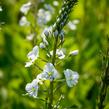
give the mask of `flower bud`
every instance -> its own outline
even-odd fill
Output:
[[[45,29],[44,34],[47,38],[49,35],[49,34],[48,30],[46,30]]]
[[[59,32],[57,31],[59,30],[55,30],[54,35],[56,37],[57,37]]]

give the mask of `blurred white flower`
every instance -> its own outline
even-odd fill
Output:
[[[80,20],[76,19],[71,22],[74,24],[79,24]]]
[[[32,82],[27,84],[25,88],[25,89],[28,93],[29,95],[35,98],[37,98],[38,90],[38,83],[37,79],[34,79]]]
[[[77,24],[79,24],[80,20],[76,19],[72,21],[69,21],[67,25],[68,25],[68,27],[72,30],[76,30],[77,28]]]
[[[31,2],[29,2],[27,3],[22,5],[22,7],[20,9],[21,12],[25,14],[27,14],[31,6]]]
[[[77,26],[73,23],[70,21],[71,22],[67,22],[69,23],[67,24],[70,29],[72,30],[76,30],[77,28]]]
[[[28,63],[27,61],[25,67],[30,67],[33,63],[39,56],[39,48],[40,47],[36,46],[31,50],[33,51],[30,51],[27,55],[28,59],[30,59],[30,61]]]
[[[71,87],[75,86],[78,82],[79,76],[80,75],[76,72],[69,69],[66,69],[64,72],[64,73],[66,80],[68,86]]]
[[[56,52],[56,54],[59,59],[63,59],[65,56],[65,54],[64,54],[62,49],[57,49]],[[53,56],[53,51],[50,51],[50,55]],[[49,56],[50,57],[48,53],[47,56]]]
[[[31,41],[31,39],[32,41],[35,35],[34,33],[30,34],[26,37],[26,39]]]
[[[22,16],[19,22],[19,25],[22,26],[29,26],[30,24],[30,22],[26,20],[28,19],[24,16]]]
[[[75,55],[78,55],[79,51],[80,50],[74,50],[72,51],[68,54],[73,56]]]
[[[52,63],[47,63],[44,67],[44,69],[42,73],[43,77],[44,78],[51,81],[56,78],[59,77],[58,71],[56,70]]]
[[[51,20],[51,15],[50,11],[46,11],[43,9],[39,9],[37,16],[38,14],[38,24],[41,25],[45,24]]]
[[[44,8],[49,11],[49,12],[54,13],[54,8],[49,4],[44,4]]]
[[[3,11],[2,6],[0,6],[0,12]]]
[[[59,2],[55,0],[54,2],[53,0],[53,5],[56,6],[60,5],[59,4]]]

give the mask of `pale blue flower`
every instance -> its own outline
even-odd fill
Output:
[[[30,67],[33,63],[39,56],[39,48],[40,47],[36,46],[31,50],[33,51],[30,51],[27,55],[28,59],[30,59],[30,61],[28,63],[27,61],[25,67]]]
[[[64,73],[66,80],[68,86],[71,87],[75,86],[78,82],[79,76],[80,75],[76,72],[69,69],[66,69],[64,72]]]
[[[52,63],[47,63],[44,68],[43,72],[42,73],[42,77],[46,79],[51,81],[54,80],[54,79],[59,77],[58,71],[56,70]]]
[[[51,19],[52,16],[51,15],[50,11],[47,11],[43,9],[39,9],[38,12],[37,17],[38,15],[38,24],[41,25],[48,23]]]
[[[27,14],[31,6],[31,2],[29,2],[27,3],[22,5],[22,7],[20,9],[21,12],[25,14]]]
[[[27,84],[25,88],[25,89],[29,95],[35,98],[37,98],[38,90],[38,83],[37,79],[34,79],[32,82]]]

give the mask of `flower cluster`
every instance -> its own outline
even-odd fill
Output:
[[[41,84],[42,85],[44,81],[48,80],[52,81],[57,78],[59,77],[59,73],[58,72],[55,68],[52,63],[47,63],[44,67],[43,72],[38,75],[37,76],[32,82],[27,84],[25,88],[25,89],[29,95],[35,98],[37,98],[39,85]],[[64,72],[64,73],[66,80],[68,86],[71,87],[72,87],[78,83],[79,75],[78,73],[69,69],[66,69]]]
[[[32,82],[27,84],[25,88],[25,89],[28,93],[29,95],[35,98],[37,97],[38,92],[39,84],[44,84],[42,83],[46,80],[50,80],[51,81],[59,77],[59,73],[58,72],[55,68],[52,63],[47,63],[44,67],[44,68],[42,72],[43,73],[41,73],[38,75],[37,76]]]
[[[62,44],[64,41],[64,33],[62,29],[64,27],[68,20],[69,14],[71,11],[72,7],[76,4],[77,0],[64,0],[64,3],[60,11],[56,21],[53,26],[51,26],[43,31],[41,36],[42,40],[38,47],[37,44],[27,55],[29,61],[27,62],[26,63],[25,67],[29,67],[34,64],[37,59],[40,58],[39,55],[39,50],[40,48],[46,50],[46,55],[52,59],[48,59],[46,64],[45,65],[43,69],[41,67],[41,73],[37,75],[35,79],[30,83],[27,84],[25,88],[25,89],[27,92],[27,94],[35,98],[37,98],[39,87],[40,89],[40,85],[43,85],[44,81],[49,80],[50,82],[51,83],[58,78],[60,78],[60,74],[59,73],[56,69],[55,67],[56,65],[56,61],[53,60],[59,59],[63,59],[67,56],[66,55],[61,47],[60,49],[59,47],[60,43]],[[66,82],[68,86],[68,87],[72,87],[76,85],[78,83],[79,75],[77,72],[73,71],[70,69],[65,69],[63,72],[63,73],[65,76]],[[41,23],[45,23],[49,21],[50,21],[51,17],[49,12],[50,12],[51,11],[52,11],[51,7],[49,5],[45,5],[45,9],[46,8],[50,11],[46,11],[42,9],[39,10],[38,13],[39,22]],[[31,4],[30,2],[26,4],[21,8],[21,11],[25,14],[27,14],[30,8]],[[68,53],[68,56],[73,56],[78,54],[80,52],[77,50],[75,50]],[[51,48],[47,46],[50,46],[50,43],[52,43],[52,38],[58,39],[58,37],[60,38],[61,42],[57,41],[59,40],[56,40],[57,42],[53,44],[51,44],[54,48],[51,47]],[[55,1],[54,4],[56,7],[58,4],[58,2]],[[49,16],[45,18],[45,16]],[[38,67],[40,66],[35,66]],[[51,90],[53,91],[52,88]]]

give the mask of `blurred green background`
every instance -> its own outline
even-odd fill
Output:
[[[32,68],[25,68],[25,63],[27,60],[27,54],[32,48],[36,44],[40,43],[40,35],[42,31],[46,26],[50,26],[55,22],[58,12],[62,5],[62,0],[58,0],[58,5],[53,4],[54,0],[31,0],[34,5],[26,16],[29,22],[31,22],[31,26],[19,26],[19,22],[21,18],[24,14],[19,11],[22,5],[28,2],[28,0],[0,0],[0,5],[3,9],[0,13],[0,109],[41,109],[42,101],[39,101],[27,96],[21,95],[26,93],[25,89],[25,85],[33,79],[40,72]],[[76,71],[80,74],[80,78],[78,84],[74,88],[69,88],[65,85],[60,89],[59,94],[64,94],[65,98],[61,103],[63,107],[73,107],[67,109],[96,109],[97,102],[97,98],[99,91],[99,84],[101,72],[102,72],[101,67],[101,60],[100,51],[105,49],[108,45],[106,42],[106,36],[109,32],[109,0],[79,0],[78,4],[74,8],[69,20],[72,21],[79,18],[80,23],[76,25],[76,30],[69,29],[67,25],[64,29],[65,31],[65,40],[64,47],[68,51],[72,50],[79,49],[79,55],[70,58],[62,63],[58,69],[62,74],[63,69],[67,68],[71,68],[71,69]],[[44,25],[40,25],[36,23],[38,19],[37,14],[39,9],[45,8],[48,3],[52,10],[51,20]],[[106,105],[105,109],[109,109],[109,94],[107,93],[106,101]],[[35,37],[31,40],[28,40],[27,36],[32,33],[35,33]],[[41,62],[40,65],[44,65]]]

